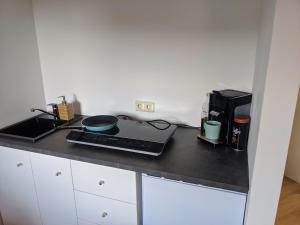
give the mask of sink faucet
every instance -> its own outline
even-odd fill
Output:
[[[53,109],[53,113],[46,111],[42,109],[36,108],[31,108],[30,111],[32,112],[39,111],[54,117],[54,120],[60,120],[57,108],[57,105],[55,104],[49,104],[50,107],[51,105]]]

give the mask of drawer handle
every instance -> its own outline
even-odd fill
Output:
[[[100,181],[99,182],[100,187],[101,186],[105,184],[105,182],[106,181],[102,180]]]
[[[58,176],[62,175],[62,171],[61,173],[60,171],[55,174],[57,176]]]
[[[18,162],[17,167],[22,167],[23,165],[23,163],[19,163]]]
[[[102,215],[103,219],[104,218],[108,216],[108,213],[107,212],[103,212]]]

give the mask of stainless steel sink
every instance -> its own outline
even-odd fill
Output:
[[[0,130],[0,136],[6,136],[26,140],[33,142],[35,142],[41,138],[52,133],[56,131],[57,127],[70,124],[70,122],[68,121],[59,120],[55,120],[46,116],[42,114],[41,115],[31,118],[28,119],[15,124],[11,125]],[[76,122],[81,118],[77,118]],[[76,120],[72,121],[71,122],[75,122],[75,121]]]

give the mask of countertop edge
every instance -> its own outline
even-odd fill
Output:
[[[179,175],[171,173],[154,170],[147,169],[137,166],[133,166],[122,163],[113,162],[85,157],[73,155],[71,154],[67,154],[56,152],[50,150],[39,148],[28,147],[17,144],[7,143],[0,140],[0,146],[17,149],[26,151],[36,153],[44,154],[57,157],[66,158],[71,160],[75,160],[94,164],[106,166],[127,170],[134,171],[138,173],[143,173],[149,175],[149,176],[160,177],[176,181],[198,185],[216,189],[221,189],[225,191],[234,192],[241,194],[248,194],[249,187],[245,187],[236,185],[226,184],[219,182],[198,178]]]

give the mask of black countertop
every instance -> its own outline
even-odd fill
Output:
[[[226,147],[217,147],[215,150],[212,146],[197,139],[198,130],[190,128],[178,128],[175,134],[167,146],[163,154],[159,157],[155,157],[120,151],[88,146],[67,143],[65,138],[70,131],[68,130],[60,130],[42,139],[35,143],[28,142],[11,138],[0,137],[0,146],[4,146],[23,150],[87,162],[139,172],[154,176],[196,184],[238,192],[244,193],[248,193],[249,186],[247,152],[236,152]]]

